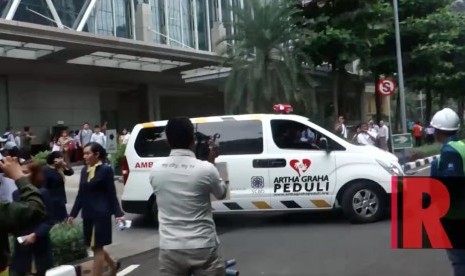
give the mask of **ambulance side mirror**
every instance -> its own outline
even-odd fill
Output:
[[[325,137],[321,137],[319,141],[319,145],[318,146],[322,149],[326,150],[327,154],[328,153],[332,150],[330,150],[328,142],[326,138]]]

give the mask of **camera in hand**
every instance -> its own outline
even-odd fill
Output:
[[[196,134],[195,132],[196,143],[195,152],[196,158],[200,160],[207,161],[210,151],[210,141],[214,141],[212,142],[215,143],[216,139],[220,138],[220,135],[218,134],[213,135],[213,137],[197,132]]]

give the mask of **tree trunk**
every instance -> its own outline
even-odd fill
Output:
[[[382,118],[382,113],[381,115],[382,109],[382,105],[383,101],[382,96],[377,92],[379,91],[375,91],[375,95],[376,111],[376,123],[377,125]]]
[[[256,104],[253,100],[253,94],[248,91],[247,95],[246,93],[247,100],[245,108],[246,114],[250,114],[255,113]]]
[[[364,89],[361,90],[360,99],[360,115],[361,113],[360,120],[361,122],[365,122],[367,118],[368,107],[367,104],[367,96]]]
[[[464,120],[463,116],[465,107],[465,95],[464,97],[463,95],[458,98],[458,114],[460,119],[460,123],[462,127],[463,126]]]
[[[439,96],[440,96],[439,100],[439,104],[441,109],[444,108],[445,102],[445,97],[443,92],[439,92]]]
[[[311,112],[310,112],[313,118],[314,118],[319,114],[318,109],[317,90],[316,92],[317,88],[311,88],[310,91],[310,96],[311,104],[310,102],[311,108]]]
[[[378,92],[378,90],[376,86],[375,88],[375,113],[376,111],[375,118],[375,123],[378,124],[381,119],[382,121],[382,101],[383,101],[382,97]],[[375,76],[374,83],[377,84],[380,79],[378,74],[374,72],[373,71],[373,76]]]
[[[333,65],[333,90],[332,97],[334,113],[334,120],[336,120],[340,114],[339,113],[339,107],[338,103],[339,101],[338,97],[339,85],[340,73],[336,67],[337,66]]]
[[[428,88],[425,90],[426,94],[426,100],[425,115],[425,119],[428,123],[431,119],[432,107],[432,93],[430,88]]]

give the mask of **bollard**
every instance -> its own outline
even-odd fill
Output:
[[[233,266],[236,265],[236,261],[235,259],[231,259],[226,261],[225,262],[226,272],[226,276],[237,276],[239,275],[239,271],[232,269],[228,269]]]
[[[230,259],[232,260],[227,260],[225,263],[226,268],[228,268],[234,266],[236,264],[236,260],[234,259]]]
[[[226,269],[226,276],[237,276],[239,275],[239,271],[230,269]]]

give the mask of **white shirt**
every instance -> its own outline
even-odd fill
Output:
[[[374,145],[374,142],[367,133],[359,133],[357,136],[357,141],[359,144],[368,145]],[[374,133],[370,133],[370,134],[376,138],[376,134],[375,136]]]
[[[429,135],[433,135],[435,131],[436,130],[432,127],[427,127],[426,129],[426,133]]]
[[[14,135],[10,132],[5,132],[4,136],[7,136],[7,142],[11,142],[16,143]]]
[[[342,134],[345,140],[346,138],[347,140],[348,135],[347,134],[347,129],[345,125],[346,124],[342,124]]]
[[[5,177],[3,173],[1,173],[0,176],[0,201],[14,202],[13,201],[13,195],[12,197],[13,192],[17,190],[16,182],[12,179]]]
[[[93,131],[89,129],[81,129],[78,135],[81,143],[82,143],[81,146],[83,147],[90,142],[91,142]]]
[[[387,126],[385,125],[383,125],[383,126],[379,128],[378,135],[380,137],[385,137],[387,141],[389,135],[389,131]]]
[[[21,148],[21,140],[20,136],[16,136],[15,139],[16,144],[18,148]]]
[[[128,143],[130,137],[130,133],[125,134],[127,135],[122,135],[122,144],[124,144],[124,145]]]
[[[105,149],[106,147],[106,135],[101,132],[97,133],[94,133],[92,134],[90,142],[94,142],[98,143],[104,147]]]
[[[347,129],[345,125],[346,124],[341,124],[340,136],[341,134],[343,138],[346,139],[347,139],[348,135],[347,134]]]
[[[180,150],[172,150],[170,156],[163,160],[154,164],[150,177],[150,182],[156,196],[158,210],[160,249],[193,249],[213,247],[220,245],[212,215],[210,193],[220,200],[226,193],[227,189],[215,166],[209,162],[198,160],[192,151],[179,149]]]

